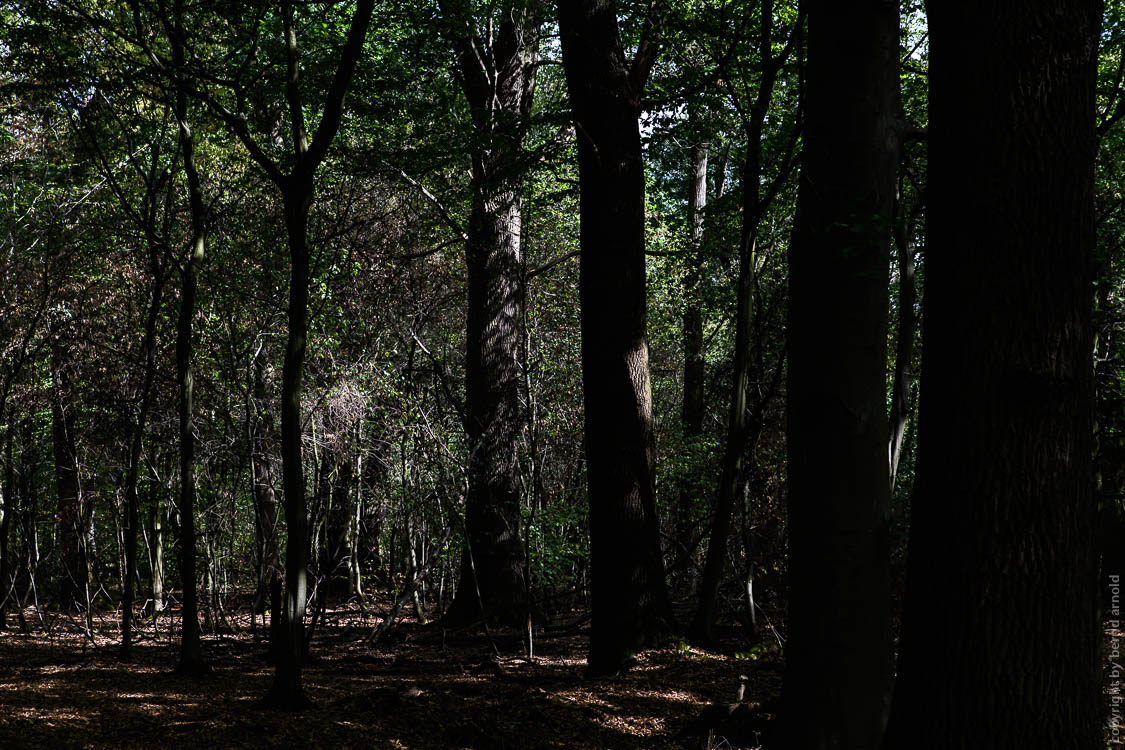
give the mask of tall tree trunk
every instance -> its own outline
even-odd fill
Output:
[[[119,655],[124,659],[131,659],[135,592],[137,576],[137,542],[138,504],[137,487],[144,433],[156,372],[156,334],[165,281],[163,265],[156,261],[158,251],[153,249],[151,271],[153,276],[150,302],[142,345],[144,368],[139,403],[134,421],[126,470],[125,493],[126,515],[124,533],[125,559],[125,577],[122,596],[122,640]]]
[[[309,537],[304,473],[301,451],[301,402],[303,367],[307,340],[309,264],[307,240],[308,214],[312,199],[311,173],[306,181],[294,182],[284,194],[285,216],[290,258],[290,280],[288,318],[288,334],[282,375],[281,442],[284,509],[287,532],[282,634],[282,648],[276,651],[277,660],[273,686],[266,698],[266,702],[288,710],[299,710],[310,705],[300,681],[304,654],[304,617],[307,601],[307,564]]]
[[[888,545],[889,488],[887,455],[886,364],[889,247],[898,152],[898,5],[879,0],[845,3],[815,0],[808,4],[808,51],[803,162],[790,256],[788,349],[789,625],[779,742],[781,747],[878,749],[888,713],[892,677]]]
[[[707,178],[709,146],[701,133],[693,133],[694,142],[691,147],[691,166],[689,188],[688,221],[690,235],[687,268],[683,284],[684,310],[682,317],[682,344],[684,352],[684,366],[681,414],[683,443],[689,455],[696,455],[705,415],[705,397],[704,393],[705,373],[702,300],[704,217],[707,201]],[[693,476],[682,477],[678,491],[674,535],[678,554],[691,555],[692,518],[698,495],[699,481]],[[701,127],[694,107],[690,119],[696,126]]]
[[[638,120],[643,88],[656,54],[654,27],[648,22],[633,64],[626,61],[618,32],[615,3],[604,0],[560,0],[559,21],[564,66],[577,135],[580,191],[580,294],[585,433],[590,522],[592,624],[587,674],[594,676],[619,672],[637,650],[661,642],[671,631],[671,615],[660,550],[653,472],[655,450],[648,362],[645,250],[644,176]]]
[[[58,505],[58,537],[62,569],[59,581],[59,605],[66,610],[85,605],[88,570],[86,550],[83,540],[85,529],[74,427],[74,407],[71,400],[70,377],[60,351],[61,343],[55,343],[52,353],[54,383],[52,407],[52,432]]]
[[[206,241],[205,209],[199,176],[195,161],[194,135],[188,123],[187,95],[182,90],[177,93],[175,108],[179,131],[179,141],[188,188],[191,234],[188,258],[181,270],[181,289],[176,342],[176,363],[179,398],[180,489],[179,498],[180,530],[180,573],[183,589],[180,657],[176,672],[193,676],[210,670],[203,657],[200,639],[196,569],[197,553],[194,504],[195,500],[192,343],[199,269],[205,257]],[[174,21],[173,52],[177,68],[182,68],[185,60],[184,39],[184,0],[176,0]]]
[[[460,579],[447,619],[453,623],[471,621],[483,616],[516,624],[526,619],[524,546],[520,537],[521,509],[517,443],[523,424],[519,395],[524,262],[521,245],[521,191],[527,163],[522,147],[532,100],[538,44],[538,17],[533,2],[505,13],[492,44],[481,44],[475,32],[476,21],[458,13],[465,31],[454,39],[461,87],[470,106],[475,134],[472,149],[471,209],[467,237],[468,304],[466,322],[466,429],[469,440],[469,478],[466,508],[466,547],[462,556]]]
[[[1092,496],[1092,280],[1095,87],[1101,4],[1095,0],[1035,0],[1018,7],[992,2],[968,6],[934,3],[928,8],[931,39],[929,155],[922,415],[898,684],[887,748],[1102,748],[1101,644],[1095,535],[1096,503]]]

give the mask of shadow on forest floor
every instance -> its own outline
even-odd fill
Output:
[[[747,699],[761,702],[778,695],[781,666],[774,655],[751,661],[675,646],[643,653],[636,667],[620,678],[588,681],[583,678],[586,638],[582,635],[538,636],[535,661],[527,661],[519,634],[492,632],[499,659],[484,636],[443,634],[439,627],[404,623],[377,647],[364,641],[376,619],[340,611],[319,632],[304,671],[306,690],[316,707],[297,716],[260,708],[257,702],[271,684],[272,671],[245,621],[239,633],[205,638],[204,650],[215,670],[211,677],[187,678],[173,675],[178,643],[165,629],[138,642],[132,663],[118,661],[115,613],[106,613],[97,630],[97,647],[70,625],[54,628],[52,635],[0,632],[0,748],[202,747],[385,748],[476,748],[492,750],[555,748],[703,748],[707,737],[676,738],[708,703],[733,701],[740,673],[750,677]]]

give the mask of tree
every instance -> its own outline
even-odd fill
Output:
[[[727,419],[727,435],[705,564],[698,586],[698,604],[690,629],[691,638],[703,644],[714,642],[713,627],[718,611],[719,590],[727,553],[727,544],[735,502],[746,486],[746,452],[753,449],[762,426],[762,412],[771,394],[751,403],[750,385],[755,358],[754,334],[756,314],[755,299],[759,261],[758,240],[761,223],[782,184],[788,179],[794,163],[793,151],[800,128],[798,120],[793,123],[788,149],[775,176],[761,189],[764,175],[763,140],[767,119],[780,75],[789,58],[793,56],[803,28],[803,19],[799,14],[785,44],[778,54],[773,53],[775,16],[773,0],[762,0],[756,49],[762,70],[749,108],[736,101],[746,138],[742,180],[742,228],[739,242],[733,373]]]
[[[648,359],[645,248],[644,176],[638,120],[645,83],[658,53],[659,25],[654,15],[647,16],[632,62],[625,57],[618,28],[616,3],[611,0],[560,0],[559,23],[564,66],[578,145],[581,251],[579,284],[586,461],[590,516],[591,591],[592,620],[588,672],[592,677],[619,672],[637,649],[659,643],[669,632],[671,619],[661,556],[653,474],[654,448]]]
[[[473,131],[470,149],[472,165],[471,204],[466,243],[468,302],[466,322],[465,425],[469,441],[468,494],[466,504],[466,540],[457,592],[447,618],[452,622],[465,622],[483,615],[516,623],[527,613],[524,548],[520,535],[520,480],[516,446],[524,423],[520,402],[520,350],[524,338],[523,289],[525,268],[521,242],[523,181],[529,161],[523,146],[534,93],[539,41],[539,10],[535,2],[519,2],[503,11],[492,38],[486,42],[476,30],[477,22],[449,0],[441,5],[453,19],[453,44],[457,57],[457,77],[470,109]]]
[[[779,747],[864,749],[880,746],[892,686],[888,538],[889,491],[887,451],[886,370],[889,246],[898,152],[898,5],[874,0],[846,4],[818,1],[807,4],[808,36],[803,156],[797,210],[789,256],[788,403],[789,633],[783,689],[783,712],[776,738]]]
[[[918,474],[914,496],[899,676],[887,742],[887,748],[1087,748],[1102,747],[1097,555],[1092,477],[1092,334],[1094,91],[1101,3],[1092,0],[1036,1],[1014,10],[998,4],[931,4],[929,166],[922,390]]]
[[[180,85],[174,92],[179,144],[188,190],[190,221],[190,237],[187,258],[180,268],[181,286],[175,345],[176,377],[178,387],[180,492],[179,497],[180,525],[180,572],[183,589],[181,647],[177,672],[189,675],[204,674],[210,670],[203,657],[199,631],[196,571],[195,482],[194,376],[192,367],[193,349],[193,323],[195,316],[199,273],[206,254],[207,220],[199,172],[195,159],[196,141],[188,119],[189,103],[187,91]],[[174,68],[178,77],[187,62],[184,0],[176,0],[172,24],[166,29],[172,43]]]
[[[301,452],[301,401],[303,368],[307,343],[310,266],[308,223],[314,195],[315,177],[341,124],[344,100],[362,48],[375,0],[358,0],[333,77],[325,96],[320,120],[311,138],[306,126],[293,2],[281,2],[286,71],[285,93],[288,106],[291,143],[291,166],[286,171],[261,147],[250,132],[244,115],[227,109],[220,101],[181,78],[176,86],[202,98],[227,125],[281,194],[290,262],[290,274],[287,339],[282,378],[281,438],[285,520],[287,531],[283,628],[283,648],[279,650],[273,686],[266,698],[269,704],[296,711],[309,705],[301,684],[301,666],[305,650],[304,616],[307,600],[307,563],[309,540],[305,483]]]

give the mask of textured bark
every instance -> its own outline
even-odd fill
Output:
[[[818,0],[808,3],[808,40],[804,144],[797,213],[790,251],[788,352],[789,624],[781,720],[775,746],[789,748],[866,750],[879,747],[888,711],[892,675],[888,551],[889,488],[887,455],[886,358],[889,248],[898,151],[898,5],[879,0],[840,3]]]
[[[1013,7],[995,2],[967,5],[930,3],[931,43],[927,252],[919,461],[914,501],[899,674],[887,748],[1102,748],[1100,642],[1094,500],[1091,483],[1093,170],[1095,154],[1094,92],[1101,3],[1089,0],[1039,0]]]
[[[626,62],[618,32],[615,4],[601,0],[563,0],[559,4],[559,20],[564,66],[577,135],[580,194],[580,298],[587,479],[589,493],[592,619],[588,673],[595,676],[620,671],[637,650],[661,642],[670,631],[671,616],[662,563],[654,493],[654,447],[646,322],[644,179],[638,120],[642,90],[655,52],[643,41],[631,66]]]
[[[469,440],[469,478],[466,508],[466,542],[457,591],[447,619],[452,622],[467,622],[482,616],[518,625],[526,619],[525,550],[519,532],[521,516],[517,443],[523,424],[519,395],[524,262],[521,245],[521,191],[528,161],[522,148],[534,89],[538,42],[538,18],[532,2],[505,13],[491,45],[483,45],[472,31],[477,23],[463,18],[460,27],[468,30],[454,39],[460,83],[471,110],[473,126],[471,204],[466,253],[468,284],[466,331],[466,429]],[[445,2],[446,11],[453,11],[454,2]]]

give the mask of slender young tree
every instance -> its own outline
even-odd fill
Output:
[[[654,15],[647,16],[634,58],[627,60],[619,34],[616,3],[611,0],[560,0],[559,23],[564,66],[578,145],[580,204],[580,268],[581,338],[587,479],[589,494],[592,619],[588,672],[592,677],[619,672],[638,649],[659,643],[670,633],[671,619],[660,548],[653,475],[654,443],[646,327],[645,220],[643,163],[638,121],[645,84],[658,53],[659,26]]]
[[[684,306],[681,321],[681,334],[684,357],[681,421],[684,445],[693,447],[697,445],[702,432],[706,409],[704,389],[706,373],[704,354],[704,325],[702,297],[704,221],[707,204],[708,168],[710,145],[701,133],[692,133],[695,140],[690,149],[690,168],[688,190],[688,224],[690,239],[686,272],[683,284]],[[691,517],[698,483],[693,477],[684,477],[679,488],[674,523],[674,538],[677,548],[687,554],[691,554]],[[700,105],[692,105],[688,121],[696,128],[701,127]]]
[[[746,152],[742,172],[742,224],[739,248],[739,272],[736,298],[734,369],[728,406],[727,437],[704,568],[698,583],[698,605],[690,627],[690,636],[704,646],[714,642],[713,625],[718,612],[719,594],[725,563],[733,509],[745,483],[747,453],[752,449],[761,430],[760,414],[752,416],[751,410],[761,411],[764,403],[751,404],[750,385],[755,356],[753,334],[757,315],[755,301],[757,282],[759,227],[765,214],[783,182],[789,178],[793,164],[791,147],[775,177],[763,188],[763,135],[781,71],[795,51],[802,34],[803,19],[799,16],[781,50],[774,53],[775,24],[773,0],[760,2],[760,17],[756,50],[761,61],[761,72],[755,96],[749,107],[739,107],[746,139]],[[799,122],[794,122],[792,146],[799,131]]]
[[[490,43],[485,44],[477,30],[478,22],[453,0],[444,0],[441,7],[454,18],[453,43],[457,57],[457,78],[470,108],[473,127],[471,201],[466,252],[468,295],[466,326],[466,429],[469,439],[469,478],[466,508],[466,541],[456,595],[446,619],[459,623],[485,616],[518,624],[526,617],[525,549],[520,534],[521,511],[517,443],[523,424],[519,397],[521,346],[524,337],[523,292],[524,261],[521,241],[523,180],[529,163],[523,145],[534,92],[539,40],[539,3],[522,0],[504,8]]]
[[[182,86],[175,92],[175,116],[178,124],[179,142],[188,189],[190,221],[190,243],[187,260],[181,267],[181,286],[175,350],[179,408],[180,484],[179,502],[180,522],[180,574],[183,591],[180,659],[176,671],[187,676],[209,673],[210,668],[203,656],[199,628],[196,571],[195,488],[195,441],[193,397],[194,379],[192,366],[193,350],[193,322],[195,315],[199,271],[205,257],[207,232],[206,215],[199,172],[195,160],[195,137],[189,122],[188,95]],[[184,0],[176,0],[170,30],[175,71],[183,71],[186,59],[184,12]]]
[[[888,547],[889,488],[887,455],[886,356],[890,238],[898,152],[899,84],[898,80],[899,24],[897,3],[869,0],[844,3],[816,0],[807,3],[808,33],[803,156],[796,217],[789,256],[788,401],[789,632],[777,748],[875,750],[881,741],[889,706],[892,676]]]
[[[1092,494],[1092,367],[1094,100],[1101,6],[1097,0],[1034,0],[1015,8],[1003,3],[929,4],[930,72],[927,239],[919,464],[914,496],[899,676],[886,748],[1103,748],[1095,501]]]
[[[281,435],[284,512],[287,531],[283,617],[280,633],[284,647],[276,650],[275,680],[265,700],[268,704],[288,710],[299,710],[311,705],[301,685],[301,666],[306,651],[304,621],[308,593],[307,566],[309,551],[308,513],[301,445],[302,438],[301,405],[303,370],[307,342],[310,272],[309,215],[314,199],[316,173],[340,127],[344,111],[344,101],[363,47],[375,0],[358,0],[333,76],[325,94],[319,122],[311,137],[306,125],[305,102],[301,76],[294,1],[280,2],[285,66],[285,97],[289,118],[290,153],[284,168],[260,145],[251,132],[245,112],[230,110],[208,90],[197,85],[181,64],[170,68],[175,87],[204,101],[211,112],[222,120],[281,194],[290,266],[287,338],[282,376]],[[169,70],[151,48],[148,54],[157,66]],[[246,104],[242,90],[235,81],[239,106]],[[183,40],[182,30],[167,29],[168,35]]]

